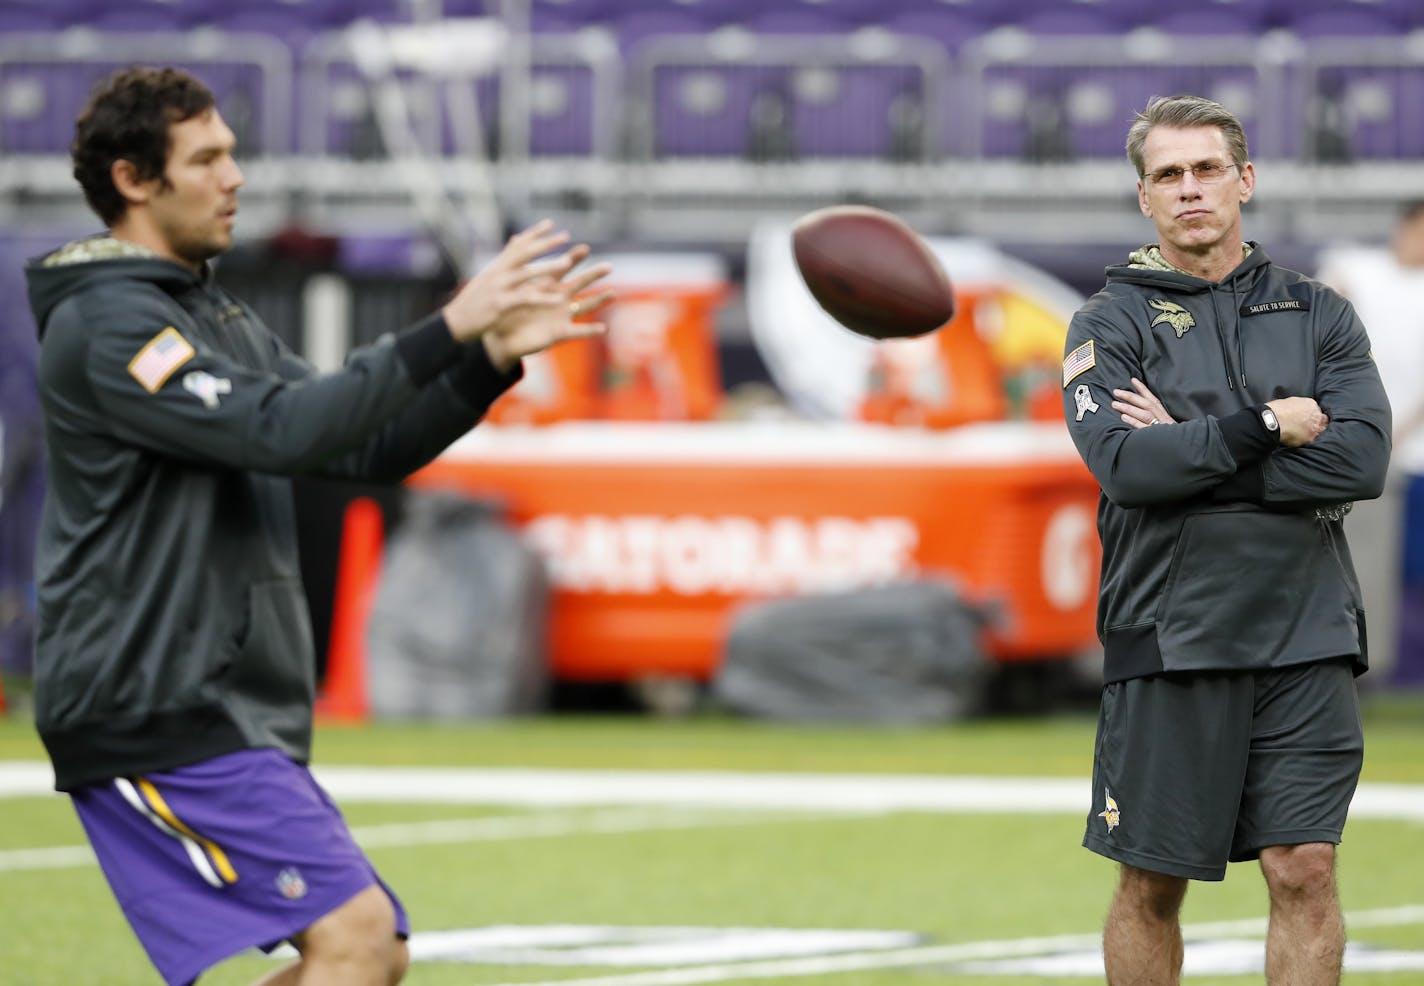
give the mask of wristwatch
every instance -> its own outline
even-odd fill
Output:
[[[1263,406],[1260,412],[1261,418],[1266,429],[1279,441],[1280,435],[1280,431],[1279,422],[1272,408],[1268,406]]]

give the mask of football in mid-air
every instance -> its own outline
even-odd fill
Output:
[[[873,207],[842,205],[817,210],[802,217],[792,231],[794,260],[810,292],[823,309],[845,327],[861,335],[877,339],[919,336],[941,327],[953,317],[955,305],[951,284],[938,260],[922,238],[899,217]]]

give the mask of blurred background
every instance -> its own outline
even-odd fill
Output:
[[[1244,229],[1281,265],[1327,277],[1361,304],[1402,425],[1424,381],[1424,251],[1408,251],[1408,204],[1424,192],[1424,7],[1412,0],[791,0],[0,0],[0,462],[0,663],[13,705],[22,696],[33,632],[33,532],[42,490],[42,444],[35,405],[34,339],[19,274],[24,258],[96,229],[68,171],[73,121],[95,80],[131,62],[183,65],[214,89],[246,175],[236,248],[220,261],[219,278],[319,367],[429,311],[518,228],[549,215],[616,264],[608,336],[537,357],[483,425],[400,491],[300,483],[304,560],[330,715],[462,718],[557,707],[621,706],[684,713],[709,702],[772,718],[941,721],[975,709],[1051,707],[1095,692],[1096,488],[1065,436],[1057,381],[1067,320],[1111,265],[1151,237],[1122,147],[1132,117],[1152,96],[1191,92],[1219,99],[1245,123],[1260,184]],[[809,299],[789,258],[789,227],[808,209],[858,202],[895,211],[928,238],[956,285],[956,320],[931,337],[877,346],[839,329]],[[1422,463],[1402,456],[1388,496],[1350,522],[1371,619],[1373,687],[1409,687],[1424,679],[1424,539],[1407,520]]]

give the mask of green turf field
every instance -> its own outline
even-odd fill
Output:
[[[698,982],[846,986],[1086,983],[1101,978],[999,970],[1018,953],[1038,960],[1055,953],[1070,972],[1077,953],[1091,951],[1113,885],[1113,865],[1081,849],[1082,810],[843,810],[822,804],[791,810],[760,806],[631,804],[618,796],[622,774],[598,773],[593,795],[578,804],[449,803],[450,781],[428,800],[391,803],[342,797],[348,816],[383,874],[402,895],[419,933],[513,926],[608,926],[646,964],[594,964],[556,935],[535,952],[485,954],[486,962],[419,961],[406,981],[417,986],[488,986],[505,983],[599,982],[608,986],[662,986]],[[1063,778],[1085,783],[1093,741],[1090,716],[968,722],[931,730],[886,731],[775,727],[716,719],[556,718],[463,727],[403,726],[323,729],[316,746],[320,766],[501,768],[481,775],[504,778],[515,768],[676,772],[796,773],[841,783],[840,775],[915,782],[922,777]],[[95,869],[71,851],[36,857],[32,849],[82,846],[83,838],[64,798],[34,795],[0,798],[0,941],[4,944],[0,983],[131,986],[157,982]],[[1341,851],[1341,885],[1354,943],[1424,954],[1424,823],[1416,818],[1353,818]],[[1242,863],[1220,885],[1194,884],[1184,913],[1193,939],[1260,941],[1266,900],[1255,866]],[[737,938],[684,932],[695,958],[655,960],[671,928],[724,929],[783,929],[885,930],[909,933],[894,947],[837,946],[795,958],[737,952]],[[1424,703],[1368,703],[1366,784],[1424,785]],[[27,723],[0,719],[0,761],[34,761],[43,754]],[[235,986],[274,968],[270,959],[238,957],[203,979],[204,985]],[[1424,966],[1410,970],[1347,973],[1347,981],[1392,986],[1424,982]],[[1260,983],[1256,974],[1188,977],[1202,984]],[[551,774],[555,788],[590,775]]]

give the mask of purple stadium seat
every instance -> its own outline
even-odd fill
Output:
[[[1258,36],[1265,28],[1264,9],[1260,18],[1242,17],[1240,12],[1223,5],[1219,7],[1185,10],[1168,7],[1162,8],[1161,15],[1152,19],[1151,26],[1171,35],[1226,37],[1248,38]]]
[[[1402,26],[1384,11],[1353,4],[1337,4],[1325,9],[1302,6],[1282,25],[1301,38],[1310,41],[1335,37],[1387,37],[1400,35]]]
[[[61,63],[41,58],[12,58],[0,63],[0,90],[7,93],[4,116],[0,118],[0,145],[9,153],[66,153],[73,135],[74,121],[96,84],[120,65],[108,63],[80,64]]]
[[[1258,33],[1272,26],[1273,0],[1207,0],[1207,2],[1181,6],[1159,5],[1150,7],[1148,22],[1157,25],[1172,23],[1174,27],[1186,33],[1199,35],[1229,33],[1235,33],[1234,25],[1239,25],[1244,33]],[[1224,30],[1203,28],[1197,21],[1207,24],[1219,24]]]
[[[1062,116],[1062,100],[1069,78],[1060,71],[1052,71],[1020,65],[997,65],[985,72],[974,110],[982,118],[978,134],[966,134],[964,139],[976,141],[980,153],[987,157],[1016,159],[1035,156],[1030,152],[1031,132],[1052,110]],[[1059,127],[1066,127],[1066,121],[1059,120]]]
[[[442,10],[445,16],[466,18],[470,17],[495,16],[499,15],[499,0],[443,0]],[[386,0],[396,6],[401,6],[398,0]],[[536,7],[545,5],[536,3]],[[409,19],[407,14],[405,19]]]
[[[73,132],[73,121],[90,87],[98,77],[65,80],[51,66],[7,62],[0,65],[0,89],[6,93],[5,103],[0,107],[0,147],[7,153],[57,153],[66,149]]]
[[[1075,34],[1090,33],[1120,33],[1137,25],[1147,17],[1150,7],[1132,0],[1001,0],[994,8],[990,18],[995,24],[1016,25],[1044,33],[1056,30],[1048,25],[1061,24],[1065,33]],[[1030,23],[1040,22],[1045,25],[1044,29],[1030,28]],[[1101,30],[1097,23],[1105,25]]]
[[[563,34],[572,33],[590,25],[586,23],[564,17],[547,9],[534,8],[530,15],[530,31],[534,34]],[[596,21],[592,24],[601,24],[601,21]]]
[[[299,24],[304,35],[308,35],[332,25],[339,25],[349,19],[351,4],[341,0],[242,0],[236,3],[229,0],[206,0],[206,10],[199,13],[198,18],[202,23],[216,25],[227,24],[246,18],[252,23],[269,22],[275,25]]]
[[[983,23],[955,12],[951,9],[940,10],[934,8],[897,13],[884,20],[883,26],[897,34],[939,42],[951,56],[957,54],[965,44],[984,33],[986,29]]]
[[[217,0],[136,0],[134,7],[159,7],[170,11],[173,17],[186,28],[200,27],[209,25],[213,19],[215,10],[223,10],[226,5],[219,4]]]
[[[536,30],[555,30],[575,29],[579,26],[602,23],[633,12],[640,5],[614,0],[533,0],[530,10],[531,22]]]
[[[810,35],[845,34],[854,27],[851,23],[841,20],[830,11],[807,7],[764,6],[759,10],[748,12],[738,23],[757,34],[774,35]]]
[[[592,71],[584,65],[536,65],[532,69],[532,83],[527,94],[530,106],[529,133],[529,153],[534,156],[590,156],[596,153],[600,140],[608,135],[595,133],[594,90]],[[494,76],[478,79],[477,98],[486,141],[499,137],[499,82]],[[452,149],[448,141],[445,149]]]
[[[329,8],[325,12],[324,26],[331,28],[342,28],[358,20],[368,19],[387,24],[410,23],[412,19],[409,6],[399,0],[349,0],[344,4]],[[448,1],[444,3],[445,16],[474,16],[474,14],[454,11]]]
[[[1135,21],[1130,23],[1089,7],[1061,6],[1029,13],[1016,20],[1017,26],[1031,34],[1044,36],[1111,35],[1119,34],[1135,25]]]
[[[669,35],[703,35],[707,29],[704,23],[691,14],[680,9],[668,8],[649,11],[640,8],[635,12],[621,16],[611,23],[619,38],[619,48],[626,57],[636,54],[640,46],[658,37]]]
[[[755,141],[756,120],[780,108],[781,113],[790,114],[789,75],[787,69],[745,65],[667,66],[653,72],[652,150],[655,157],[720,156],[741,156],[748,153]]]
[[[532,113],[530,132],[531,153],[535,155],[591,155],[604,135],[595,132],[594,93],[590,69],[582,66],[542,66],[535,69],[531,95]]]
[[[766,8],[808,11],[832,22],[852,25],[877,24],[903,5],[897,0],[831,0],[794,0],[789,3],[779,5],[765,4]]]
[[[147,33],[181,31],[188,27],[177,10],[155,4],[111,7],[87,17],[86,26],[105,32]]]
[[[910,67],[885,65],[856,65],[797,70],[792,81],[791,123],[794,145],[803,156],[836,157],[908,158],[919,157],[916,138],[920,127],[902,119],[900,115],[921,110],[924,99],[922,74]],[[910,126],[910,133],[899,129]]]
[[[1424,6],[1413,0],[1385,0],[1386,7],[1392,11],[1391,16],[1406,30],[1414,30],[1424,28]]]
[[[0,3],[0,36],[38,32],[47,32],[57,29],[61,26],[51,15],[47,8],[35,3],[26,3],[16,4]]]
[[[1374,33],[1375,28],[1351,28],[1345,21],[1354,19],[1363,24],[1373,21],[1382,21],[1399,30],[1416,21],[1421,17],[1417,0],[1271,0],[1270,17],[1273,24],[1294,30],[1299,21],[1312,20],[1323,15],[1338,17],[1346,33],[1355,34],[1364,31]]]
[[[13,16],[22,21],[27,19],[26,14],[41,15],[53,29],[86,24],[94,12],[94,0],[22,0],[3,0],[0,4],[0,9],[7,12],[14,11]]]
[[[644,12],[653,12],[654,8],[672,10],[694,18],[708,29],[743,22],[759,14],[775,10],[798,11],[807,6],[797,0],[782,0],[776,3],[768,3],[763,0],[663,0],[658,4],[646,4],[624,3],[625,14],[632,14],[635,8]]]
[[[200,22],[201,26],[229,32],[248,32],[268,35],[284,43],[296,54],[304,45],[323,28],[321,24],[312,22],[304,13],[275,6],[250,8],[243,5],[234,5],[229,9],[211,12]]]
[[[1318,157],[1332,158],[1337,150],[1344,159],[1416,159],[1424,157],[1424,135],[1415,123],[1424,111],[1424,67],[1407,64],[1389,66],[1340,64],[1322,67],[1316,77],[1307,114],[1313,128],[1314,144],[1306,149]]]

